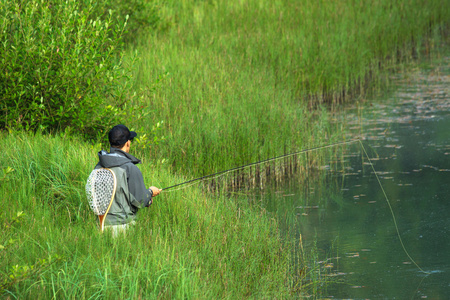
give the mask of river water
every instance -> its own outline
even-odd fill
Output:
[[[336,118],[349,129],[349,138],[362,135],[364,145],[385,191],[387,199],[359,143],[348,144],[345,148],[345,171],[333,167],[333,162],[322,167],[330,184],[324,187],[300,186],[290,182],[276,192],[262,196],[262,200],[268,209],[286,215],[286,207],[295,213],[294,220],[304,247],[316,246],[319,253],[317,261],[323,277],[328,279],[328,284],[321,288],[320,298],[344,299],[450,299],[450,81],[450,56],[436,63],[414,68],[405,73],[399,73],[391,77],[391,91],[383,96],[363,102],[359,107],[347,107]],[[389,208],[388,201],[392,208],[395,220]]]

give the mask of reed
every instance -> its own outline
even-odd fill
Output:
[[[151,107],[152,113],[147,126],[163,120],[165,125],[162,131],[166,139],[151,150],[160,159],[167,159],[175,171],[200,176],[305,148],[331,143],[342,138],[337,132],[341,129],[328,123],[328,114],[316,108],[325,103],[336,104],[359,97],[376,88],[385,80],[384,71],[397,67],[398,63],[430,52],[438,46],[448,27],[449,13],[443,9],[445,1],[424,1],[420,0],[386,1],[269,1],[248,0],[231,3],[223,1],[170,2],[161,6],[160,16],[164,24],[163,28],[139,39],[137,46],[130,50],[130,54],[137,50],[141,61],[135,73],[136,87],[144,88],[159,79],[159,86],[145,97],[144,103]]]
[[[76,138],[24,134],[15,132],[2,136],[0,165],[14,169],[0,183],[0,194],[2,198],[0,267],[2,295],[19,298],[147,298],[207,298],[279,297],[289,294],[290,281],[286,271],[289,255],[281,240],[276,221],[261,208],[252,206],[245,198],[230,198],[223,195],[207,196],[196,189],[189,189],[164,193],[156,198],[151,208],[140,211],[138,224],[125,236],[115,239],[98,231],[96,217],[90,210],[84,194],[85,180],[96,162],[96,149]],[[178,176],[171,175],[168,170],[147,164],[141,166],[145,179],[160,187],[168,182],[184,180]],[[17,222],[13,222],[18,211],[23,213]]]

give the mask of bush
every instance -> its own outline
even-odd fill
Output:
[[[130,0],[126,1],[120,0],[108,0],[103,7],[98,7],[98,10],[97,14],[103,19],[109,18],[109,11],[112,10],[118,22],[123,22],[128,19],[128,23],[123,38],[126,43],[132,43],[137,41],[136,37],[146,33],[147,32],[153,30],[158,26],[160,19],[158,10],[159,6],[156,1],[146,0]]]
[[[71,0],[56,0],[52,1],[36,0],[26,1],[0,1],[0,128],[9,128],[31,130],[73,130],[88,136],[92,136],[111,126],[120,112],[120,108],[127,101],[125,92],[129,81],[129,70],[124,66],[121,54],[123,46],[122,38],[126,27],[126,21],[119,25],[113,11],[109,11],[107,16],[97,14],[107,6],[107,1],[84,1],[80,7],[79,1]]]

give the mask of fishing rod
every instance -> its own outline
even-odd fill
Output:
[[[317,150],[332,147],[339,145],[347,144],[355,142],[360,141],[360,139],[354,139],[347,141],[339,142],[323,146],[314,147],[314,148],[305,149],[295,152],[274,157],[256,162],[250,163],[242,166],[236,167],[204,176],[190,180],[161,189],[163,191],[170,189],[190,183],[193,183],[197,181],[201,181],[213,177],[223,175],[223,174],[246,168],[271,161],[276,160],[303,153]]]
[[[161,189],[166,190],[170,189],[190,183],[192,183],[210,178],[214,176],[218,176],[241,169],[252,166],[279,159],[299,154],[317,150],[351,143],[358,142],[367,159],[382,191],[389,208],[397,234],[399,240],[404,252],[407,256],[414,264],[419,270],[429,276],[431,273],[423,270],[415,261],[408,252],[401,236],[399,230],[394,212],[386,193],[382,185],[378,175],[370,158],[360,138],[347,141],[339,142],[323,146],[306,149],[291,153],[278,156],[260,161],[237,167],[226,170],[197,178],[190,180],[177,184]]]

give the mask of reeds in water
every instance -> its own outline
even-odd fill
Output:
[[[197,177],[301,149],[333,142],[341,138],[339,126],[328,123],[328,113],[321,108],[325,103],[334,105],[360,97],[386,83],[385,71],[396,67],[398,63],[421,55],[437,47],[448,29],[449,13],[441,8],[447,4],[443,0],[426,1],[418,0],[386,1],[270,1],[249,0],[230,3],[225,1],[168,3],[162,6],[161,17],[167,26],[142,38],[136,46],[141,62],[135,75],[137,87],[146,87],[159,80],[159,84],[155,91],[148,94],[144,101],[152,109],[152,118],[148,120],[148,129],[154,123],[163,120],[165,125],[162,131],[166,139],[152,149],[155,159],[167,159],[175,171]]]

